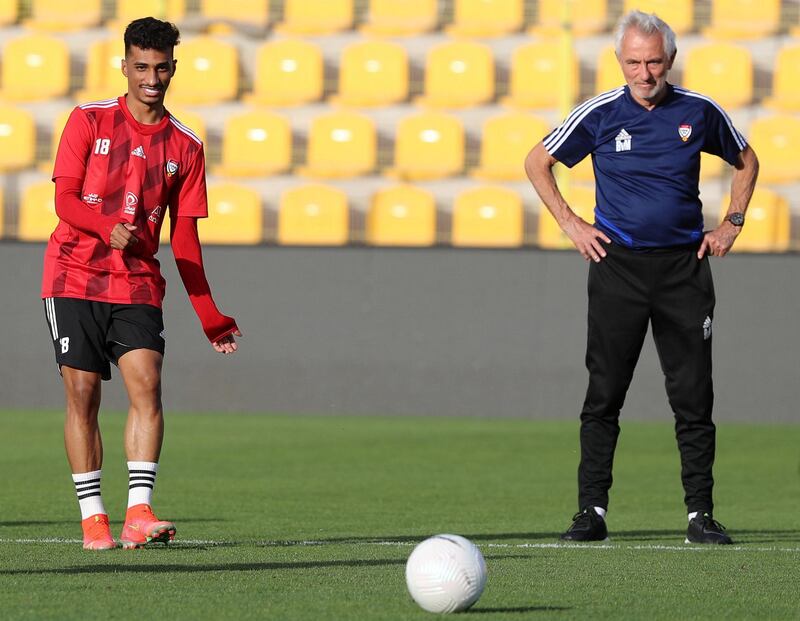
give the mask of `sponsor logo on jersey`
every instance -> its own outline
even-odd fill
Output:
[[[166,163],[165,167],[167,177],[171,177],[177,173],[179,166],[177,161],[170,159]]]
[[[687,142],[692,132],[692,126],[689,124],[681,124],[678,129],[678,133],[680,137],[683,142]]]
[[[125,200],[125,204],[124,213],[128,215],[134,215],[138,204],[139,200],[138,196],[132,192],[127,192]]]
[[[708,340],[712,334],[712,319],[708,315],[703,322],[703,336],[704,340]]]
[[[99,204],[103,202],[103,198],[98,195],[99,194],[94,193],[90,193],[83,196],[82,199],[84,202],[90,205],[95,205]]]
[[[158,224],[162,211],[162,207],[159,205],[154,208],[148,219],[151,222]]]
[[[630,151],[632,147],[632,136],[623,128],[618,134],[615,138],[616,146],[616,152]]]
[[[143,159],[147,159],[143,148],[141,145],[140,145],[131,151],[131,155],[142,158]]]

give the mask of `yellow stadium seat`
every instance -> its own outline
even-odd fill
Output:
[[[200,14],[213,23],[220,23],[237,25],[242,24],[264,28],[269,24],[269,0],[237,0],[233,3],[229,0],[200,0]]]
[[[608,26],[608,11],[607,0],[573,0],[569,4],[571,9],[568,17],[572,32],[578,36],[588,35],[606,30]],[[537,23],[529,29],[529,33],[538,36],[552,36],[558,34],[561,30],[564,17],[563,11],[566,3],[562,0],[539,0],[539,17]]]
[[[750,104],[753,98],[753,63],[750,51],[746,48],[727,43],[707,43],[690,49],[686,54],[684,65],[683,84],[686,88],[699,92],[711,98],[724,108],[735,108]]]
[[[783,252],[789,249],[790,241],[791,214],[789,205],[787,200],[775,192],[765,188],[757,187],[754,192],[747,211],[745,225],[733,245],[732,252]],[[729,206],[730,195],[726,195],[720,204],[719,222],[725,217]]]
[[[623,9],[623,15],[635,9],[648,13],[655,13],[663,20],[668,23],[674,32],[679,35],[689,32],[694,28],[694,0],[624,0]]]
[[[259,47],[256,56],[254,83],[253,93],[244,97],[245,101],[256,105],[279,106],[295,106],[317,101],[323,96],[324,68],[322,53],[318,46],[306,41],[286,39],[265,43]]]
[[[85,73],[85,87],[75,95],[77,100],[84,102],[101,100],[119,96],[125,94],[127,89],[127,81],[121,70],[121,63],[124,58],[124,44],[119,38],[96,40],[89,46]]]
[[[35,120],[32,114],[26,110],[7,105],[0,104],[0,173],[28,168],[33,165],[35,158],[36,136]]]
[[[55,211],[54,197],[55,187],[50,179],[30,184],[23,192],[18,214],[17,237],[20,241],[46,241],[54,231],[59,221]]]
[[[524,0],[454,0],[454,22],[447,28],[448,34],[471,37],[493,37],[505,35],[521,29],[524,21]]]
[[[216,244],[260,244],[263,240],[263,216],[260,195],[251,188],[228,183],[209,185],[208,192],[209,217],[198,220],[198,234],[203,243]]]
[[[312,122],[308,138],[307,155],[307,164],[298,171],[302,175],[320,178],[344,178],[368,174],[375,169],[377,154],[377,136],[374,123],[370,117],[352,112],[333,112],[315,117]]]
[[[463,171],[465,154],[465,141],[463,125],[458,118],[440,113],[419,113],[402,119],[398,124],[395,140],[394,157],[394,167],[385,171],[386,176],[410,180],[437,179],[459,174]]]
[[[748,134],[748,141],[758,156],[759,164],[759,182],[766,183],[788,183],[800,180],[800,170],[797,165],[800,160],[800,121],[797,117],[785,115],[772,115],[765,117],[758,118],[751,123]]]
[[[187,110],[183,108],[169,106],[170,113],[176,120],[196,134],[198,138],[205,143],[207,138],[206,123],[204,117],[196,112]]]
[[[13,24],[16,22],[19,16],[19,8],[17,0],[0,0],[0,26],[5,26]]]
[[[453,207],[451,244],[455,246],[486,247],[520,247],[524,240],[524,212],[520,196],[515,192],[506,188],[495,186],[483,186],[464,191],[456,196]]]
[[[338,94],[330,98],[332,103],[360,107],[382,106],[402,102],[407,98],[409,83],[407,52],[403,46],[387,41],[361,41],[349,45],[343,50],[339,64],[339,79]]]
[[[404,36],[420,34],[435,29],[438,22],[438,0],[369,0],[367,22],[360,27],[361,33],[380,36]]]
[[[563,232],[546,206],[540,204],[539,209],[537,244],[542,248],[553,249],[575,249],[572,241]],[[571,185],[565,196],[568,204],[577,215],[590,224],[594,224],[595,191],[593,186],[585,186]]]
[[[491,49],[486,45],[470,41],[454,41],[440,44],[430,50],[425,63],[424,95],[417,99],[416,103],[427,107],[440,108],[463,108],[486,103],[494,97],[494,86],[495,78],[494,61]]]
[[[342,190],[327,186],[314,184],[287,190],[281,195],[278,218],[278,243],[285,245],[310,245],[335,246],[347,244],[349,237],[349,214],[346,194]]]
[[[4,46],[2,57],[2,89],[0,99],[20,101],[32,101],[49,99],[65,96],[69,90],[70,70],[69,51],[67,45],[59,39],[44,35],[33,34],[21,36],[10,41]]]
[[[61,0],[31,0],[32,18],[26,21],[25,25],[34,29],[54,31],[64,31],[84,29],[96,26],[100,23],[102,12],[102,0],[72,0],[68,3]]]
[[[615,46],[612,44],[603,48],[598,57],[596,74],[595,79],[595,94],[603,93],[616,88],[620,86],[624,86],[626,82],[618,61],[615,50]]]
[[[484,123],[482,131],[479,166],[470,175],[479,179],[500,181],[525,180],[524,160],[531,148],[544,138],[548,130],[548,124],[544,119],[524,113],[507,113],[488,118]]]
[[[432,246],[436,241],[436,203],[432,193],[424,189],[408,185],[399,185],[380,190],[373,195],[366,219],[366,240],[368,244],[380,246]]]
[[[703,31],[703,35],[710,38],[737,39],[757,39],[776,33],[780,25],[781,0],[712,0],[710,26]]]
[[[330,34],[351,28],[354,17],[354,9],[353,0],[284,0],[283,7],[283,21],[276,25],[276,32],[300,35],[317,35]]]
[[[765,99],[762,104],[770,109],[787,112],[795,112],[800,111],[800,44],[794,44],[778,49],[776,55],[772,74],[773,78],[772,91],[771,96]]]
[[[718,178],[722,175],[724,168],[727,164],[721,158],[701,151],[700,181],[711,179]]]
[[[186,0],[117,0],[116,5],[115,18],[108,23],[107,27],[111,29],[124,30],[131,21],[148,16],[173,22],[180,22],[186,15]]]
[[[568,80],[568,84],[573,97],[578,93],[579,69],[577,55],[572,51],[566,67],[563,61],[559,43],[554,41],[539,41],[519,46],[512,53],[510,72],[509,95],[502,99],[502,103],[509,107],[521,109],[556,109],[559,104],[559,92],[564,80]]]
[[[207,104],[218,103],[235,99],[238,92],[238,53],[236,47],[224,41],[203,36],[182,43],[175,48],[175,56],[178,61],[176,73],[170,84],[169,93],[169,101],[173,103],[190,104]]]
[[[55,158],[63,130],[69,117],[72,112],[71,108],[60,111],[55,117],[51,129],[51,141],[50,156],[47,160],[42,162],[38,165],[38,169],[44,173],[52,174],[54,170],[54,166]]]
[[[283,116],[264,110],[253,110],[227,117],[225,122],[222,143],[222,164],[214,170],[216,174],[235,176],[266,176],[285,172],[291,167],[292,155],[292,131],[288,120]]]

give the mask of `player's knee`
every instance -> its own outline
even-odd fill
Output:
[[[81,375],[82,376],[72,377],[66,384],[67,399],[69,404],[76,410],[89,413],[98,409],[100,401],[100,381]]]

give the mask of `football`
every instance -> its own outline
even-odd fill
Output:
[[[483,591],[487,580],[487,571],[484,559],[479,549],[469,540],[461,536],[449,534],[439,534],[425,540],[416,546],[409,557],[406,566],[406,580],[408,591],[416,603],[426,611],[437,613],[446,613],[464,611],[477,602]]]

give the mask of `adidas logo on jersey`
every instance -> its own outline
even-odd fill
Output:
[[[703,322],[703,336],[704,340],[708,340],[712,334],[712,319],[708,315]]]
[[[146,156],[143,147],[140,145],[131,151],[131,155],[142,158],[142,159],[146,159]]]
[[[623,128],[618,134],[615,138],[616,144],[616,152],[630,151],[631,149],[632,136]]]

